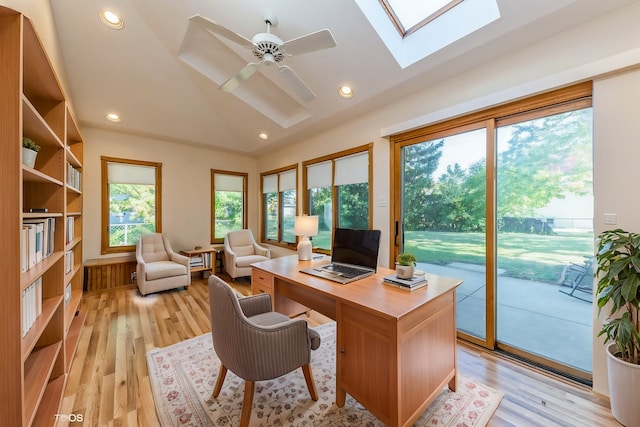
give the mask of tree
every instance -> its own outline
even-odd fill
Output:
[[[499,151],[498,168],[498,219],[506,216],[521,217],[533,216],[536,210],[548,205],[551,200],[564,198],[568,194],[585,195],[592,190],[592,110],[589,108],[545,117],[511,125],[512,135],[504,144],[507,148]]]
[[[114,214],[125,214],[129,216],[128,220],[132,218],[138,220],[135,222],[143,222],[155,224],[156,202],[155,185],[133,184],[109,184],[110,204],[110,212]]]
[[[359,229],[369,229],[369,187],[368,183],[353,184],[343,185],[338,187],[339,212],[339,227]]]
[[[442,155],[441,150],[445,140],[438,141],[428,141],[404,147],[403,152],[404,163],[403,178],[403,217],[405,230],[422,230],[430,228],[433,224],[429,207],[439,204],[437,198],[432,197],[434,182],[432,176],[437,169],[439,161]]]
[[[485,192],[486,170],[484,159],[470,166],[466,171],[457,163],[447,166],[447,173],[442,175],[435,186],[435,193],[439,195],[440,206],[435,216],[436,228],[443,231],[459,231],[472,232],[483,231],[486,223],[485,216]]]

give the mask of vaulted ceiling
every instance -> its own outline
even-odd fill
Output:
[[[253,155],[300,140],[313,133],[399,99],[455,75],[634,2],[630,0],[496,0],[499,18],[404,68],[399,65],[355,0],[302,1],[298,0],[85,0],[52,0],[51,3],[75,111],[81,125],[213,147]],[[265,30],[265,16],[276,16],[277,24],[270,31],[286,41],[323,29],[329,29],[337,43],[336,47],[284,58],[284,62],[318,97],[309,103],[301,100],[274,66],[261,68],[231,93],[219,89],[220,84],[256,59],[249,49],[199,28],[189,27],[189,18],[197,13],[249,39]],[[117,11],[125,21],[121,30],[108,29],[99,18],[100,9]],[[349,99],[339,98],[337,91],[342,84],[350,84],[356,95]],[[122,120],[118,123],[107,122],[105,115],[110,112],[118,113]],[[267,141],[257,137],[262,131],[270,136]],[[375,0],[358,0],[359,3],[379,3]]]

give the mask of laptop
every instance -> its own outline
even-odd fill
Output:
[[[345,284],[373,275],[376,271],[381,234],[380,230],[360,230],[341,228],[337,228],[334,233],[331,260],[329,264],[302,269],[301,272],[340,283]]]

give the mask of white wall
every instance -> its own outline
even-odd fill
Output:
[[[168,236],[175,250],[191,249],[197,245],[208,246],[210,239],[211,185],[210,170],[215,169],[248,173],[248,189],[249,195],[248,208],[249,226],[257,237],[259,207],[258,202],[259,176],[256,172],[256,160],[251,158],[205,148],[113,132],[95,128],[82,128],[82,135],[85,142],[83,167],[84,185],[83,260],[100,257],[101,203],[101,156],[149,161],[162,163],[162,232]]]
[[[640,121],[638,117],[638,101],[640,97],[640,70],[636,69],[596,79],[594,83],[594,187],[595,209],[595,232],[598,233],[611,228],[620,228],[640,233],[640,198],[635,188],[640,155]],[[602,321],[606,316],[605,310],[600,317],[594,305],[593,359],[594,391],[598,393],[608,395],[606,368],[606,357],[602,337],[597,337]],[[617,213],[617,225],[611,226],[602,224],[604,213]]]

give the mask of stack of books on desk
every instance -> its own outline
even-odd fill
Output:
[[[412,291],[418,289],[427,285],[427,278],[423,275],[418,276],[414,275],[411,279],[402,279],[398,278],[396,274],[392,274],[384,277],[383,279],[383,283],[388,285],[397,287],[403,289]]]

